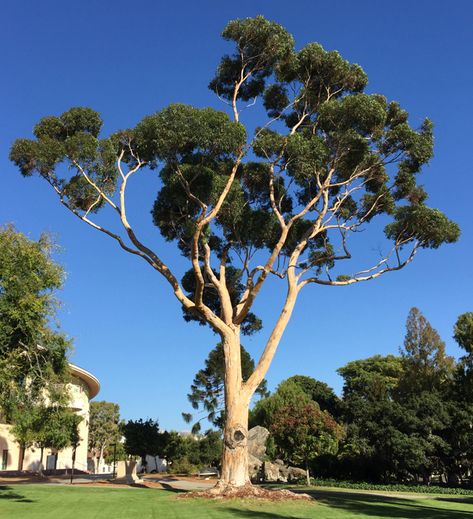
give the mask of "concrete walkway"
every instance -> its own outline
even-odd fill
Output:
[[[172,477],[157,478],[149,477],[145,477],[144,480],[149,481],[160,483],[164,488],[170,488],[170,489],[187,491],[194,490],[203,490],[208,489],[212,487],[216,484],[216,480],[203,480],[199,481],[195,480],[180,479]]]

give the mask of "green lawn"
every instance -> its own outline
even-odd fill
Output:
[[[359,492],[353,492],[313,490],[315,502],[310,504],[251,502],[237,500],[224,502],[199,500],[176,500],[176,493],[171,491],[140,488],[96,488],[38,485],[5,485],[0,487],[0,518],[30,519],[134,519],[225,519],[235,518],[258,519],[313,519],[377,518],[381,517],[431,519],[473,518],[473,497],[430,496],[411,499],[395,497],[382,497]]]

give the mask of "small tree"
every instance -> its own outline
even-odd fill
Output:
[[[34,422],[32,427],[34,442],[40,449],[40,459],[38,473],[43,474],[43,461],[44,449],[49,449],[60,450],[79,442],[78,427],[81,419],[71,410],[66,408],[55,406],[41,407],[33,411],[34,417]]]
[[[157,421],[150,419],[146,420],[140,419],[135,421],[129,420],[123,427],[123,432],[125,439],[124,445],[127,454],[141,457],[142,470],[146,469],[146,454],[157,456],[162,444],[162,436],[159,430],[159,425]]]
[[[114,403],[103,401],[96,401],[90,403],[89,427],[88,448],[93,453],[95,461],[95,472],[98,472],[103,461],[104,455],[111,445],[119,441],[121,435],[119,427],[120,418],[119,409],[119,405]]]
[[[278,455],[289,462],[298,465],[303,465],[306,471],[307,484],[310,485],[309,463],[320,455],[328,453],[336,454],[338,447],[338,441],[343,437],[343,429],[328,412],[322,411],[317,403],[310,398],[294,380],[289,379],[281,383],[273,395],[258,404],[254,414],[264,419],[263,423],[272,433]]]
[[[53,189],[62,204],[83,222],[112,239],[124,250],[144,260],[164,278],[185,312],[209,326],[221,337],[225,356],[225,422],[222,477],[215,493],[249,484],[247,465],[248,408],[251,399],[267,372],[302,289],[313,285],[344,286],[374,279],[406,267],[420,248],[435,248],[458,239],[460,229],[440,212],[425,205],[427,195],[415,177],[432,156],[432,123],[427,118],[416,130],[409,125],[407,112],[381,95],[364,93],[368,78],[360,66],[345,61],[339,54],[312,43],[296,51],[293,37],[282,27],[261,17],[230,21],[222,36],[234,45],[234,52],[224,56],[209,87],[229,106],[230,114],[175,103],[144,119],[135,127],[100,139],[101,117],[90,108],[73,108],[61,115],[42,118],[34,129],[35,140],[17,139],[9,155],[25,177],[37,172]],[[144,241],[129,219],[126,203],[127,185],[146,168],[159,169],[160,185],[151,215],[164,238],[175,243],[190,264],[194,289],[188,292],[175,271],[152,246]],[[274,327],[267,336],[253,374],[243,382],[240,338],[243,327],[252,322],[251,310],[269,276],[283,280],[285,297]],[[383,231],[390,244],[383,257],[366,266],[352,260],[350,237],[374,222],[379,214],[391,219]],[[266,113],[251,137],[240,118],[242,104],[261,96]],[[119,220],[123,233],[101,224],[94,215],[107,206]],[[235,274],[243,288],[241,297],[233,297]]]

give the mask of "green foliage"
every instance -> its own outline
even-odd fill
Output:
[[[368,482],[345,481],[331,478],[311,478],[311,484],[322,487],[344,488],[348,489],[377,491],[390,492],[399,492],[412,493],[429,494],[458,495],[469,496],[473,495],[473,490],[464,488],[451,488],[442,486],[432,485],[428,486],[424,485],[408,484],[380,484]],[[300,481],[301,484],[305,484],[305,479]]]
[[[235,54],[231,56],[224,56],[218,68],[216,76],[211,82],[209,86],[220,97],[232,100],[235,84],[241,80],[241,70],[246,75],[252,76],[243,85],[238,94],[239,99],[246,101],[261,94],[264,90],[265,80],[271,74],[276,63],[288,57],[294,44],[292,36],[281,26],[260,16],[253,18],[239,19],[229,22],[221,35],[227,40],[235,42]]]
[[[301,388],[305,394],[307,394],[313,401],[317,403],[322,411],[327,411],[332,416],[336,418],[340,415],[341,402],[332,389],[325,383],[308,376],[296,375],[287,379],[287,382],[293,382]]]
[[[402,363],[400,358],[392,355],[384,356],[377,355],[367,359],[359,360],[350,362],[345,366],[336,370],[344,379],[343,395],[346,400],[354,397],[366,400],[371,400],[375,401],[384,400],[392,397],[393,393],[399,382],[402,372]]]
[[[469,385],[464,383],[460,365],[456,367],[452,358],[446,355],[444,342],[418,309],[412,308],[408,316],[404,346],[400,357],[389,356],[385,357],[378,356],[351,362],[337,371],[344,377],[344,418],[347,424],[347,437],[342,446],[338,466],[340,476],[377,481],[422,481],[429,484],[432,474],[444,473],[451,483],[458,483],[470,465],[468,460],[471,455],[471,408],[467,398]]]
[[[422,205],[417,205],[413,206],[402,206],[395,210],[395,221],[391,224],[387,225],[385,229],[386,236],[390,239],[405,243],[414,240],[419,242],[421,247],[428,248],[437,248],[444,243],[452,243],[458,240],[460,233],[458,225],[451,221],[437,209],[432,209]]]
[[[79,433],[79,425],[82,418],[71,410],[67,408],[55,405],[54,406],[36,405],[27,409],[17,407],[14,411],[12,432],[20,446],[24,448],[35,446],[43,450],[48,448],[60,450],[70,446],[77,447],[81,440]]]
[[[50,324],[54,317],[58,304],[54,292],[62,286],[64,273],[61,267],[53,261],[52,256],[55,246],[49,236],[43,235],[37,242],[30,240],[11,226],[0,228],[0,407],[8,418],[18,406],[33,405],[41,402],[48,391],[50,400],[58,401],[67,398],[59,383],[66,381],[67,367],[66,353],[70,345],[66,337]]]
[[[274,446],[271,450],[277,456],[292,464],[307,466],[310,461],[325,453],[336,453],[338,449],[338,444],[344,433],[342,428],[327,411],[323,411],[308,392],[312,391],[314,396],[329,397],[329,388],[309,377],[293,377],[281,383],[273,394],[257,403],[251,413],[250,426],[261,425],[266,427],[270,430]]]
[[[146,420],[141,419],[137,420],[130,420],[123,425],[122,431],[125,438],[124,447],[128,455],[136,455],[141,457],[143,466],[145,466],[146,456],[148,454],[152,456],[160,455],[163,447],[163,437],[159,430],[159,425],[157,421],[150,419]]]
[[[234,53],[223,57],[210,88],[222,98],[235,103],[261,95],[269,118],[285,123],[289,131],[273,121],[261,124],[249,142],[244,126],[224,113],[210,108],[201,109],[182,104],[173,104],[145,118],[133,128],[120,131],[103,140],[98,137],[102,124],[99,114],[88,108],[73,108],[61,115],[44,117],[34,128],[36,140],[18,139],[12,146],[10,157],[26,177],[36,172],[52,184],[65,204],[79,215],[99,210],[116,191],[118,157],[130,167],[160,168],[161,183],[152,211],[153,221],[167,241],[175,241],[185,256],[190,256],[192,238],[203,214],[215,208],[235,167],[237,174],[212,222],[199,232],[199,246],[208,245],[220,257],[225,249],[226,260],[233,273],[242,271],[236,265],[238,257],[256,249],[273,249],[282,233],[270,198],[269,179],[273,184],[278,211],[289,219],[326,188],[330,204],[337,202],[338,225],[354,230],[381,214],[393,215],[393,221],[386,226],[385,234],[400,249],[408,244],[433,248],[458,240],[459,228],[439,211],[425,206],[427,194],[416,182],[416,175],[432,157],[433,125],[427,118],[418,129],[410,127],[408,113],[396,102],[389,102],[383,95],[364,93],[368,80],[362,68],[343,59],[338,52],[325,50],[320,44],[310,43],[296,52],[292,36],[280,25],[259,17],[231,20],[223,31],[223,37],[234,45]],[[317,275],[336,267],[336,242],[340,237],[339,229],[316,232],[309,237],[301,267],[305,269],[313,267]],[[281,254],[288,257],[320,214],[320,204],[313,204],[311,210],[292,224]],[[259,161],[247,160],[251,148]],[[344,188],[357,190],[357,197],[347,194]],[[206,283],[206,291],[213,292],[212,283]],[[338,281],[349,281],[349,277],[338,276]],[[211,293],[206,300],[216,299]]]
[[[406,384],[408,392],[421,391],[431,391],[440,387],[445,380],[452,377],[454,362],[453,358],[446,355],[444,343],[437,332],[417,308],[412,308],[409,313],[406,325],[406,334],[404,342],[404,351],[401,352],[404,366],[404,375],[400,385]]]
[[[110,453],[113,444],[120,444],[121,435],[120,422],[119,405],[114,403],[103,401],[94,401],[90,403],[89,426],[88,447],[97,459],[103,457],[106,452]]]
[[[205,414],[204,418],[208,420],[215,426],[221,429],[223,428],[225,418],[224,413],[224,386],[225,364],[223,347],[222,343],[218,343],[216,347],[210,352],[205,362],[205,368],[198,371],[191,386],[191,391],[187,396],[194,410],[201,408]],[[241,355],[242,377],[245,382],[254,371],[254,361],[246,350],[241,345]],[[256,393],[263,397],[268,395],[266,380],[263,380],[256,391]],[[200,420],[193,425],[193,432],[196,433],[200,430]],[[193,418],[191,414],[183,413],[183,416],[187,422],[191,422]]]
[[[469,354],[473,354],[473,312],[468,312],[459,316],[455,325],[454,330],[454,338],[461,347]]]
[[[188,474],[198,472],[199,468],[211,466],[214,467],[220,467],[223,445],[220,432],[209,430],[202,436],[184,436],[174,431],[162,433],[161,450],[160,456],[166,459],[168,463],[169,471],[173,473],[184,473]]]

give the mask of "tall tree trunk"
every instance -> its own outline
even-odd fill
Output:
[[[103,445],[100,447],[99,456],[97,459],[97,462],[96,473],[100,473],[100,469],[103,463],[103,459],[104,447]]]
[[[306,476],[306,480],[307,486],[310,486],[310,477],[309,464],[308,459],[305,460]]]
[[[39,471],[38,471],[40,476],[43,476],[43,461],[44,447],[41,447],[40,450],[40,456]]]
[[[73,447],[72,458],[72,464],[71,471],[70,484],[74,483],[73,482],[74,473],[76,457],[76,451],[77,447],[75,446]]]
[[[20,449],[19,458],[18,470],[21,471],[23,470],[25,454],[26,447],[25,445],[21,445]]]
[[[227,487],[241,487],[250,483],[248,472],[248,450],[247,446],[248,428],[249,397],[242,389],[241,358],[240,352],[239,330],[233,336],[224,338],[223,343],[225,355],[225,406],[226,420],[224,430],[224,443],[220,486]]]

